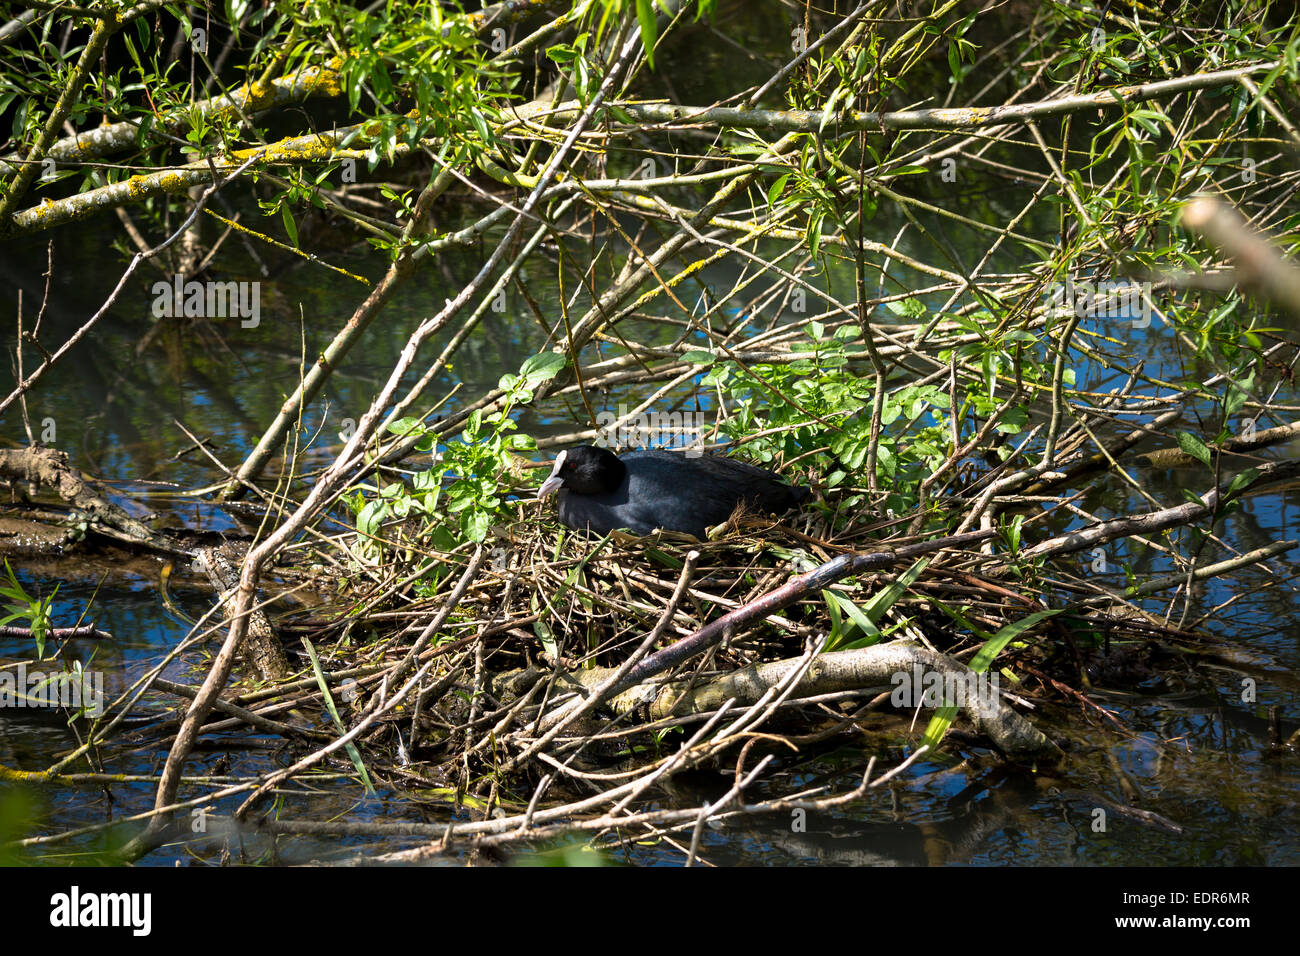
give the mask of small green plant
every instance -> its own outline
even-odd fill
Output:
[[[424,519],[418,535],[437,550],[449,551],[465,541],[478,542],[485,540],[492,522],[501,517],[507,485],[504,479],[512,472],[514,454],[536,449],[533,437],[516,432],[517,426],[510,416],[517,407],[532,402],[536,387],[553,378],[565,365],[564,357],[549,351],[527,358],[518,374],[505,374],[498,384],[505,393],[500,410],[486,414],[475,409],[458,438],[441,444],[421,419],[407,417],[388,423],[388,430],[400,436],[417,438],[416,451],[437,452],[432,467],[414,473],[409,484],[398,481],[380,487],[362,486],[350,497],[358,532],[372,541],[362,552],[368,557],[376,557],[382,550],[378,545],[384,522],[418,515]]]
[[[5,626],[16,620],[27,619],[27,626],[35,642],[38,661],[44,657],[45,640],[51,625],[51,610],[54,599],[58,592],[58,587],[46,598],[29,595],[18,581],[9,563],[4,560],[7,581],[0,581],[0,597],[13,603],[6,604],[4,609],[10,613],[0,619],[0,626]]]
[[[799,457],[817,470],[826,489],[860,485],[870,443],[873,380],[853,366],[866,360],[866,347],[859,343],[860,329],[845,325],[830,334],[822,323],[813,321],[806,328],[808,340],[793,347],[804,356],[785,364],[759,364],[743,369],[732,361],[715,364],[703,381],[714,387],[730,415],[722,427],[725,434],[736,439],[762,431],[765,436],[745,443],[746,453],[764,462]],[[947,393],[939,387],[910,385],[890,391],[884,402],[877,471],[893,491],[888,505],[900,513],[915,504],[918,482],[943,461],[947,453]],[[862,495],[852,494],[841,500],[840,509],[847,514],[866,503]],[[910,300],[909,312],[916,312],[921,303]]]

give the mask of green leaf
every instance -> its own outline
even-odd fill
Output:
[[[876,623],[883,615],[906,591],[918,578],[930,562],[931,558],[920,558],[909,569],[871,598],[864,607],[864,613],[870,622]]]
[[[339,715],[324,674],[313,646],[307,638],[303,636],[302,640],[309,657],[317,683],[322,693],[325,705],[334,723],[341,734],[345,734],[347,730]],[[376,793],[357,748],[353,742],[347,742],[345,749],[363,783],[367,794],[372,796]]]
[[[415,417],[404,417],[389,423],[385,426],[389,432],[399,436],[420,435],[424,434],[425,429],[423,420]]]
[[[777,199],[783,191],[791,175],[790,173],[785,173],[777,179],[769,189],[767,195],[768,205],[775,205]]]
[[[636,8],[642,43],[645,49],[647,61],[651,68],[654,69],[653,50],[657,37],[657,20],[653,7],[652,0],[636,0]]]
[[[842,617],[839,602],[844,599],[827,588],[821,592],[826,602],[829,617],[831,622],[831,626],[825,647],[826,652],[836,650],[844,634]]]
[[[526,386],[531,387],[554,378],[566,365],[566,358],[561,354],[551,351],[545,351],[532,356],[526,360],[521,367],[520,374]]]
[[[462,439],[468,444],[477,441],[482,425],[483,416],[481,409],[475,409],[469,416],[462,433]]]
[[[841,96],[846,95],[848,91],[842,86],[836,88],[828,100],[823,110],[821,120],[818,129],[819,137],[827,124],[835,114],[835,108],[837,103]]]
[[[1200,438],[1187,431],[1179,431],[1176,436],[1178,444],[1183,452],[1203,463],[1208,467],[1212,467],[1212,456],[1210,450]]]
[[[691,350],[682,355],[682,361],[706,367],[711,366],[716,361],[716,357],[711,351],[705,350]]]
[[[1021,634],[1041,621],[1057,614],[1061,609],[1057,608],[1037,612],[1003,627],[984,645],[971,661],[969,666],[972,671],[979,673],[986,671],[1000,652]]]
[[[829,590],[824,592],[828,600],[828,605],[837,604],[852,625],[862,632],[864,636],[844,645],[844,649],[854,649],[874,645],[880,641],[881,635],[874,623],[860,608],[845,596]]]
[[[292,245],[296,247],[299,245],[297,229],[289,205],[286,203],[281,206],[282,219],[288,237]]]
[[[578,55],[577,51],[571,46],[566,44],[557,44],[547,49],[547,57],[557,64],[561,66],[574,60]]]
[[[485,119],[479,110],[471,108],[468,112],[472,123],[483,142],[487,143],[491,141],[492,137]]]
[[[1021,634],[1041,621],[1058,613],[1061,609],[1057,608],[1037,612],[1003,627],[989,639],[971,661],[969,668],[974,673],[985,673],[992,662],[1001,651]],[[937,747],[956,715],[958,708],[954,706],[947,706],[938,709],[930,720],[922,742],[933,749]]]
[[[540,620],[534,623],[534,632],[537,636],[545,651],[554,659],[558,651],[553,632],[549,625]]]
[[[1023,515],[1016,515],[1008,525],[1003,530],[1010,551],[1013,556],[1019,552],[1020,547],[1022,527],[1025,516]]]
[[[1258,477],[1259,471],[1257,468],[1250,468],[1234,476],[1231,481],[1227,490],[1225,497],[1232,497],[1245,488]]]
[[[1233,418],[1246,403],[1254,384],[1254,369],[1242,378],[1230,380],[1228,391],[1224,398],[1224,416],[1225,422]]]
[[[1161,136],[1162,130],[1154,121],[1156,119],[1163,119],[1161,114],[1148,110],[1141,109],[1132,111],[1130,118],[1136,122],[1149,132],[1153,137],[1158,138]]]
[[[813,213],[810,218],[807,233],[807,241],[812,257],[816,259],[822,240],[822,227],[824,215],[820,210]]]
[[[462,516],[462,528],[468,540],[475,542],[482,542],[486,537],[490,526],[491,516],[485,511],[474,511]]]
[[[368,503],[358,515],[356,520],[358,532],[364,536],[372,536],[376,535],[383,520],[387,517],[389,510],[389,502],[377,499]]]

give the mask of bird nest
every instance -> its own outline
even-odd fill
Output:
[[[423,837],[420,846],[383,857],[407,862],[443,853],[542,841],[569,833],[599,833],[616,842],[689,829],[695,838],[681,850],[693,857],[704,821],[733,815],[827,808],[858,799],[939,744],[972,759],[1043,768],[1059,760],[1072,729],[1057,719],[1047,727],[1045,705],[1064,704],[1091,719],[1114,719],[1089,698],[1089,674],[1123,682],[1149,680],[1149,650],[1179,634],[1132,607],[1126,617],[1042,606],[1038,590],[990,532],[906,535],[895,521],[864,516],[857,526],[834,535],[820,517],[776,519],[737,514],[707,542],[678,534],[583,536],[530,515],[476,543],[439,553],[395,532],[380,561],[340,584],[338,614],[323,604],[280,621],[281,637],[316,678],[240,695],[253,711],[313,708],[323,725],[350,729],[326,743],[312,742],[293,772],[326,765],[408,793],[433,806],[435,822],[393,825],[395,834]],[[744,792],[791,758],[851,743],[863,754],[857,786],[767,793],[751,803]],[[703,807],[665,809],[657,802],[675,776],[699,768],[725,774],[725,795]],[[264,825],[275,833],[321,832],[316,823],[281,819]],[[268,788],[265,783],[240,811],[248,814]]]

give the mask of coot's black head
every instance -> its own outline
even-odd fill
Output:
[[[579,494],[602,494],[614,491],[621,485],[626,475],[626,466],[610,450],[589,445],[582,445],[560,452],[555,461],[552,472],[538,490],[538,497],[544,497],[557,491],[562,487]]]

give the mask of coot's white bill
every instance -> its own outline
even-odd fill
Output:
[[[541,499],[557,492],[563,484],[563,479],[560,474],[568,451],[561,451],[556,458],[551,474],[538,489],[537,497]]]

